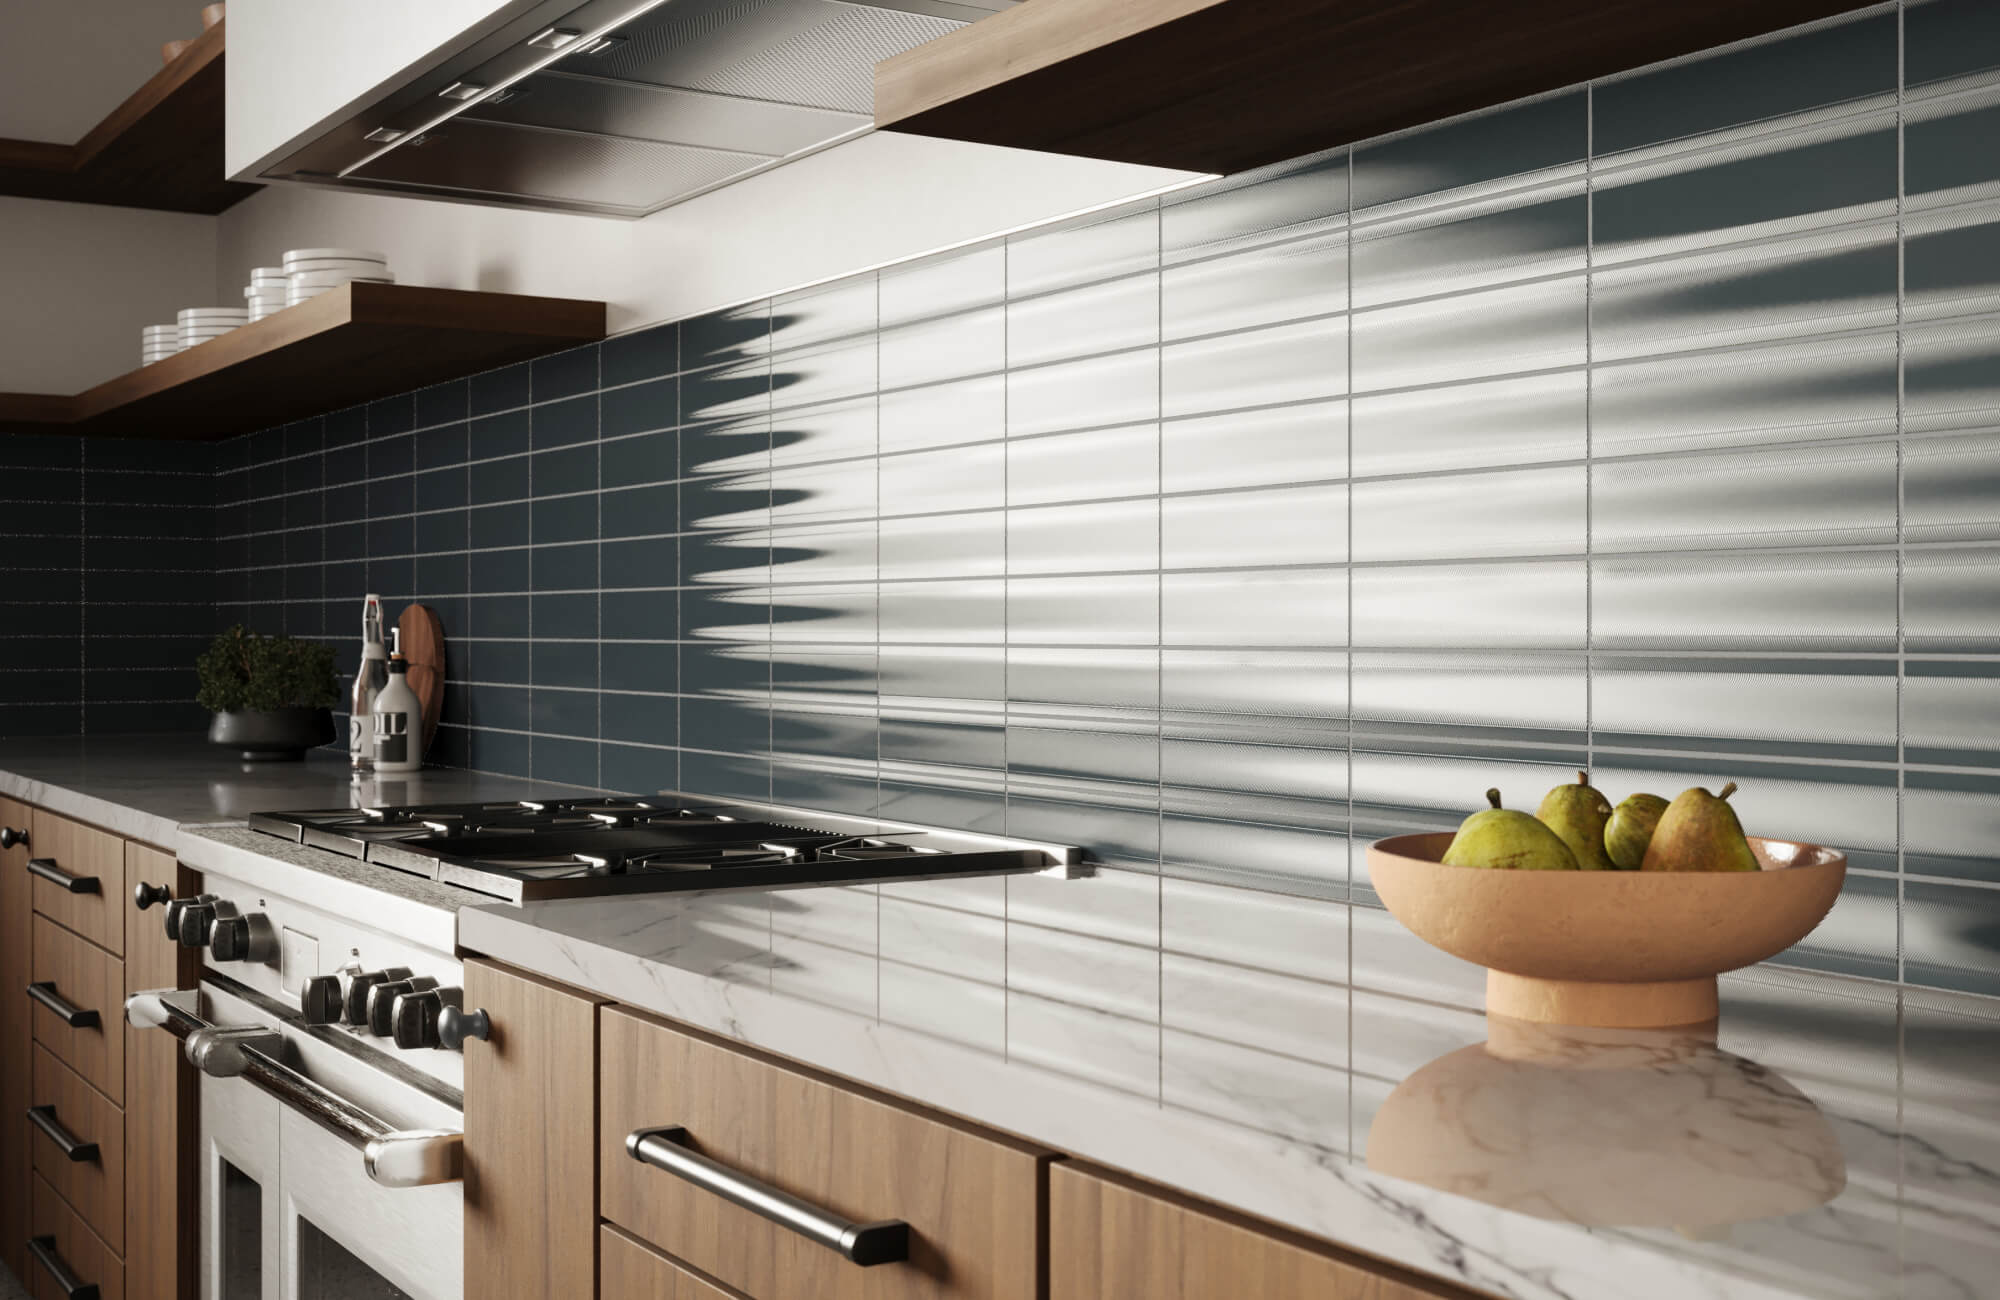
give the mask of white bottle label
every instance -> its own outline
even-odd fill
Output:
[[[409,756],[408,714],[403,712],[377,712],[372,715],[374,723],[374,749],[377,764],[386,766],[406,763]]]

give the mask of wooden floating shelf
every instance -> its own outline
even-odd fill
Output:
[[[876,65],[875,125],[886,130],[1131,163],[1227,174],[1423,124],[1854,9],[1862,0],[1514,0],[1052,0],[1026,1]]]
[[[208,29],[178,58],[166,65],[75,145],[0,138],[0,196],[47,199],[207,214],[219,213],[262,187],[224,178],[224,77],[225,21]]]
[[[0,431],[93,434],[189,440],[217,439],[356,404],[596,341],[605,336],[606,305],[596,302],[355,281],[74,396],[0,394]]]

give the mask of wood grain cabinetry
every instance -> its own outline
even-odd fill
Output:
[[[181,1300],[194,1294],[198,1256],[197,1075],[170,1034],[125,1026],[125,1055],[125,1258],[129,1300]],[[199,894],[199,874],[178,864],[172,855],[129,841],[125,846],[122,899],[128,911],[125,969],[128,991],[194,987],[199,975],[199,951],[181,946],[165,934],[159,907],[141,913],[132,905],[132,888],[138,884],[169,885],[178,899]]]
[[[596,1294],[596,1189],[597,1007],[603,1000],[478,959],[465,962],[465,1006],[486,1010],[491,1026],[487,1039],[466,1041],[464,1095],[465,1292],[485,1300],[535,1300]]]
[[[115,1103],[123,1103],[124,1039],[122,1010],[124,982],[122,961],[38,913],[32,918],[31,981],[47,1000],[32,1003],[33,1038]],[[59,1007],[89,1017],[78,1024],[68,1023]]]
[[[1198,1202],[1086,1165],[1064,1161],[1052,1167],[1049,1192],[1050,1256],[1048,1300],[1104,1300],[1109,1297],[1144,1297],[1148,1300],[1241,1300],[1244,1296],[1281,1300],[1472,1300],[1477,1294]]]
[[[747,1300],[743,1293],[706,1279],[674,1260],[619,1229],[606,1224],[600,1231],[601,1295],[626,1300]]]
[[[31,1242],[28,1266],[23,1278],[35,1300],[68,1300],[66,1291],[58,1284],[56,1270],[62,1270],[76,1284],[97,1286],[100,1300],[124,1300],[124,1268],[118,1256],[89,1227],[47,1182],[38,1175],[31,1175]]]
[[[1049,1153],[796,1067],[788,1066],[620,1007],[602,1014],[600,1163],[603,1218],[724,1283],[763,1300],[1036,1300],[1044,1179]],[[631,1158],[626,1137],[635,1130],[680,1125],[690,1148],[732,1171],[801,1199],[822,1212],[858,1223],[902,1219],[910,1228],[908,1260],[863,1267],[820,1244],[723,1199],[714,1191]]]
[[[74,890],[41,875],[32,879],[33,910],[114,955],[124,954],[125,915],[131,909],[124,888],[124,840],[103,831],[36,809],[33,815],[32,858],[78,885]]]
[[[31,918],[30,878],[24,868],[31,850],[26,842],[0,850],[0,1262],[19,1278],[27,1275],[26,1245],[30,1220],[30,1165],[29,1128],[25,1117],[30,1085],[28,1069],[32,1039],[28,1000],[23,993],[30,979]],[[28,835],[31,831],[31,812],[27,806],[0,798],[0,828]]]
[[[31,1100],[46,1127],[36,1124],[30,1138],[33,1168],[114,1252],[123,1252],[125,1232],[125,1168],[126,1138],[124,1113],[39,1044],[33,1048]],[[63,1142],[89,1144],[74,1159],[64,1148]]]

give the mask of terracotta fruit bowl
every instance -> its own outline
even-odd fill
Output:
[[[1755,872],[1516,871],[1444,866],[1439,860],[1453,837],[1449,832],[1392,837],[1369,846],[1367,857],[1373,886],[1391,912],[1418,937],[1449,953],[1488,968],[1487,1012],[1536,1022],[1615,1027],[1656,1027],[1702,1023],[1718,1015],[1717,975],[1774,956],[1810,933],[1831,909],[1844,880],[1846,855],[1825,847],[1749,837],[1762,870]]]

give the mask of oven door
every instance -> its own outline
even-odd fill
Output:
[[[412,1149],[426,1138],[454,1138],[462,1127],[462,1102],[435,1081],[326,1041],[239,985],[233,993],[205,980],[195,1021],[205,1029],[262,1027],[276,1036],[255,1042],[255,1051],[286,1066],[318,1090],[305,1100],[276,1094],[261,1082],[227,1073],[231,1066],[208,1059],[200,1083],[201,1223],[201,1300],[459,1300],[462,1295],[462,1186],[452,1169],[413,1174]],[[324,1109],[344,1103],[393,1127],[382,1149],[361,1147],[325,1120]],[[198,1055],[202,1028],[188,1034],[190,1058]]]

